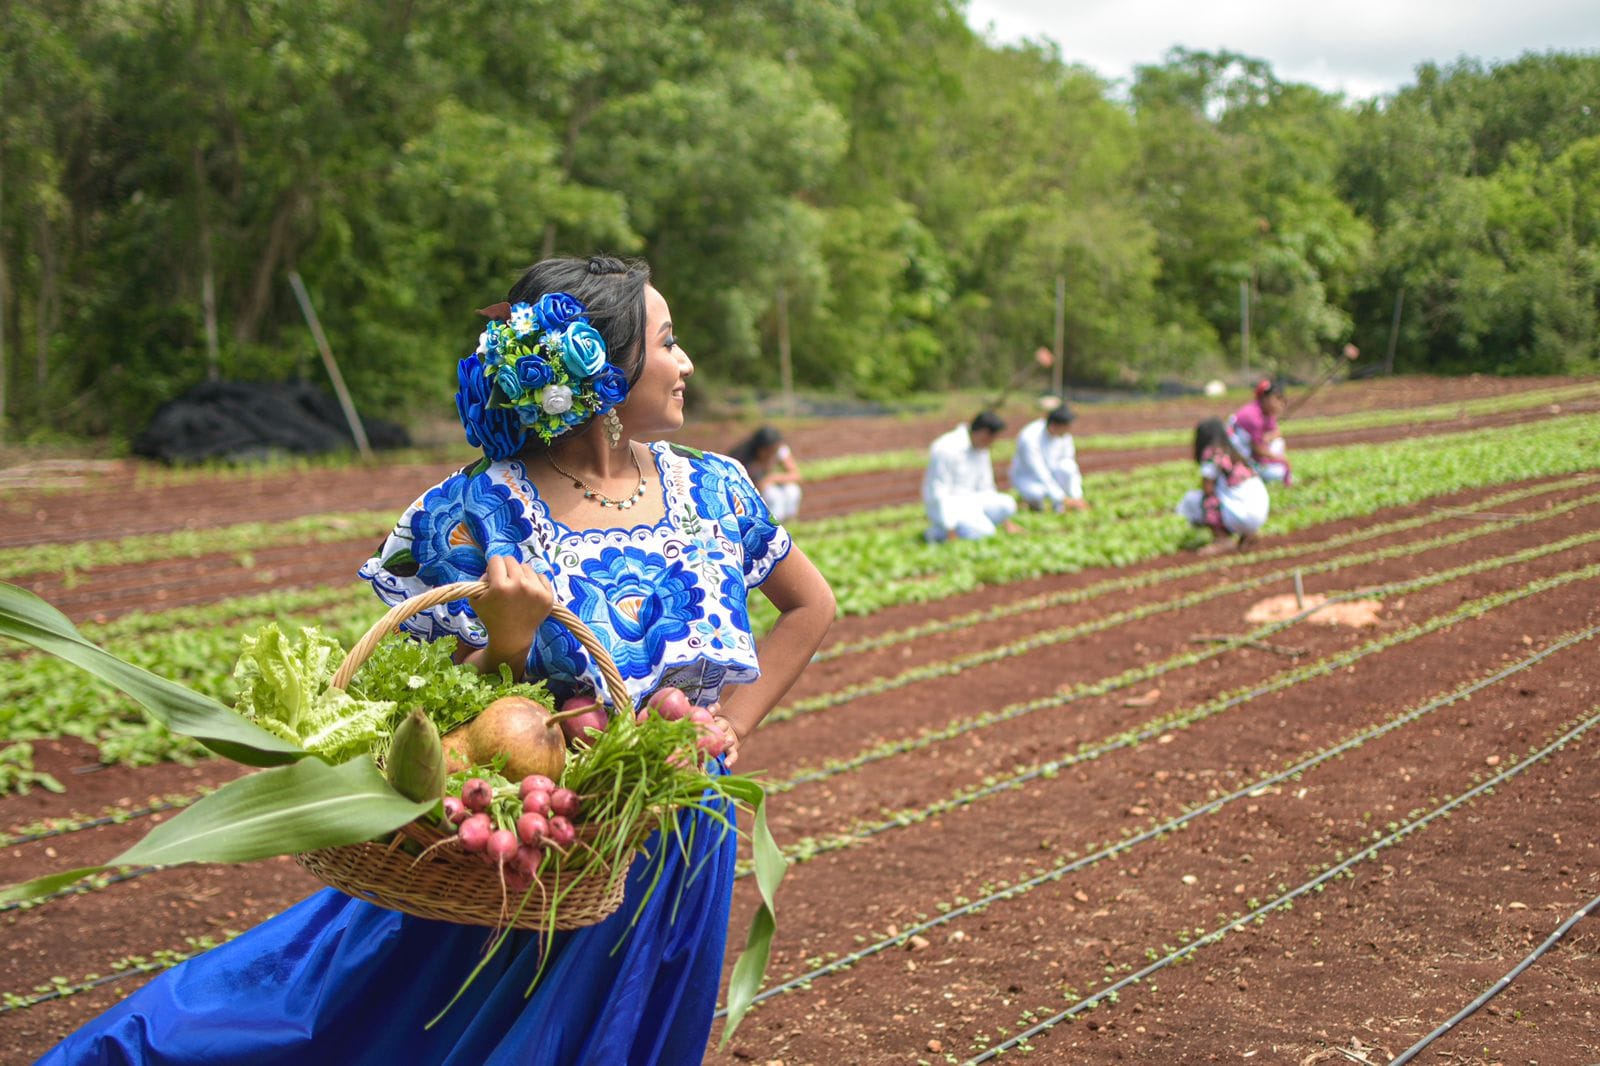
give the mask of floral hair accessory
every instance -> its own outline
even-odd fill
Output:
[[[546,443],[619,405],[628,395],[627,377],[609,361],[604,338],[587,320],[585,305],[564,292],[543,295],[537,303],[497,304],[480,310],[491,319],[480,335],[477,350],[458,363],[457,407],[469,443],[482,449],[491,460],[502,460],[518,454],[533,433]]]

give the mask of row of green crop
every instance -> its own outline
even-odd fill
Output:
[[[1401,425],[1419,426],[1459,419],[1525,411],[1549,405],[1589,399],[1600,394],[1600,387],[1592,382],[1530,390],[1492,397],[1407,408],[1382,409],[1311,418],[1290,419],[1284,423],[1284,435],[1347,432]],[[927,446],[814,460],[804,466],[808,477],[818,479],[844,475],[920,468],[927,462]],[[1138,450],[1160,448],[1184,448],[1193,438],[1193,429],[1164,429],[1139,432],[1074,435],[1078,451]],[[1008,461],[1014,451],[1014,440],[1004,437],[991,448],[995,460]],[[1219,402],[1218,417],[1229,408]]]
[[[770,720],[779,720],[836,706],[845,702],[898,689],[917,682],[943,676],[1062,643],[1153,616],[1196,606],[1222,597],[1285,582],[1298,575],[1309,576],[1332,573],[1351,567],[1417,554],[1465,542],[1532,521],[1548,519],[1600,503],[1600,494],[1594,494],[1551,508],[1532,519],[1507,519],[1426,539],[1341,556],[1256,575],[1242,580],[1213,585],[1171,598],[1099,616],[1084,622],[1047,629],[1001,645],[978,649],[944,662],[918,664],[895,675],[875,678],[803,700],[774,711]]]
[[[232,554],[248,567],[256,552],[285,547],[304,547],[366,539],[376,545],[398,516],[393,511],[367,511],[311,514],[273,522],[250,521],[223,526],[58,543],[48,543],[0,550],[0,580],[16,580],[33,574],[61,574],[69,588],[91,578],[94,569]],[[897,505],[791,524],[791,532],[806,544],[859,529],[920,528],[922,510],[920,505]],[[1144,482],[1160,473],[1143,467],[1136,471],[1091,475],[1086,479],[1087,491],[1098,501],[1109,505],[1139,495]]]
[[[1449,521],[1436,512],[1359,528],[1320,540],[1255,548],[1249,553],[1206,557],[1194,562],[1105,580],[1073,589],[1036,595],[852,640],[828,644],[813,660],[826,661],[846,655],[884,648],[1021,614],[1086,602],[1100,597],[1210,573],[1221,573],[1237,566],[1295,558]],[[1585,474],[1499,493],[1473,502],[1465,511],[1478,512],[1594,483],[1597,475]],[[1535,521],[1541,516],[1536,512],[1507,522]]]
[[[821,767],[800,769],[786,779],[767,784],[769,794],[789,791],[858,770],[867,765],[987,729],[1022,716],[1119,691],[1264,640],[1299,620],[1295,619],[1273,623],[1199,651],[1184,653],[1046,695],[955,719],[939,727],[923,729],[915,735],[878,741],[845,758],[829,759]],[[1357,657],[1388,646],[1387,641],[1402,642],[1480,614],[1495,607],[1577,581],[1585,581],[1600,576],[1600,563],[1534,581],[1513,591],[1478,598],[1454,610],[1371,643]],[[1567,538],[1553,546],[1542,546],[1359,592],[1362,597],[1380,599],[1405,594],[1600,540],[1600,530]],[[1300,671],[1319,668],[1315,665],[1294,668],[1276,676],[1282,688],[1298,681]],[[1136,732],[1172,727],[1159,718]],[[1341,598],[1351,599],[1358,593],[1344,593]]]
[[[1099,566],[1122,566],[1200,543],[1205,539],[1169,510],[1199,477],[1178,467],[1152,482],[1145,497],[1125,507],[1101,507],[1073,515],[1020,514],[1024,534],[929,545],[903,531],[860,531],[806,546],[807,553],[832,583],[842,615],[864,615],[892,606],[940,599],[981,587]],[[1600,468],[1600,433],[1592,416],[1568,416],[1533,425],[1317,450],[1297,459],[1297,486],[1276,492],[1265,534],[1287,533],[1325,522],[1367,515],[1386,507],[1404,506],[1449,493],[1541,477],[1568,475]]]

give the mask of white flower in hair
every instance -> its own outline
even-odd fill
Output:
[[[568,412],[572,407],[573,394],[570,387],[563,385],[551,385],[542,390],[542,394],[538,400],[539,408],[548,414],[559,415]]]
[[[525,336],[537,327],[533,306],[525,302],[521,302],[511,306],[508,317],[509,322],[519,338]]]

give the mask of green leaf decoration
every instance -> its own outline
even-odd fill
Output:
[[[409,801],[392,790],[370,758],[362,757],[334,767],[314,758],[246,775],[216,790],[149,832],[144,838],[103,865],[52,874],[0,890],[0,903],[12,903],[47,895],[81,878],[115,866],[168,865],[198,862],[237,863],[378,838],[426,813],[434,803]]]
[[[705,455],[704,451],[685,445],[674,443],[668,445],[670,450],[682,457],[697,460],[704,459]]]
[[[10,637],[68,661],[129,695],[171,731],[194,738],[216,753],[245,765],[259,767],[282,765],[305,757],[305,750],[254,725],[219,702],[120,659],[85,639],[67,617],[36,595],[16,586],[0,581],[0,636]]]
[[[383,569],[398,577],[411,577],[416,575],[421,568],[410,549],[402,548],[392,554],[381,563]]]
[[[753,807],[755,812],[751,836],[756,881],[763,901],[753,916],[745,947],[736,961],[730,977],[727,998],[727,1018],[719,1047],[724,1049],[761,987],[770,955],[771,944],[775,931],[775,893],[788,865],[768,828],[763,791],[758,783],[747,778],[732,778],[723,780],[724,791]]]

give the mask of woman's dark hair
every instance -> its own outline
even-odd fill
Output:
[[[972,420],[969,426],[969,432],[976,432],[983,431],[993,434],[998,434],[1004,430],[1005,422],[995,411],[985,410],[978,413]]]
[[[1065,401],[1061,401],[1047,413],[1046,419],[1048,423],[1060,425],[1069,424],[1075,420],[1076,416]]]
[[[1217,418],[1208,418],[1198,423],[1195,429],[1193,453],[1195,463],[1201,462],[1206,451],[1213,447],[1221,447],[1239,462],[1247,462],[1234,445],[1222,420]]]
[[[748,468],[761,452],[782,442],[782,433],[775,427],[764,425],[755,430],[752,434],[732,447],[728,453],[730,457],[735,459]]]
[[[620,369],[630,384],[636,382],[643,368],[645,313],[644,291],[650,279],[650,268],[643,260],[625,260],[599,255],[586,259],[560,258],[544,260],[530,267],[512,287],[507,297],[509,303],[535,303],[547,293],[566,293],[585,305],[588,320],[604,338],[609,361]]]
[[[1255,385],[1254,394],[1257,400],[1263,399],[1270,395],[1275,395],[1283,399],[1285,392],[1282,383],[1272,379],[1262,379]]]

